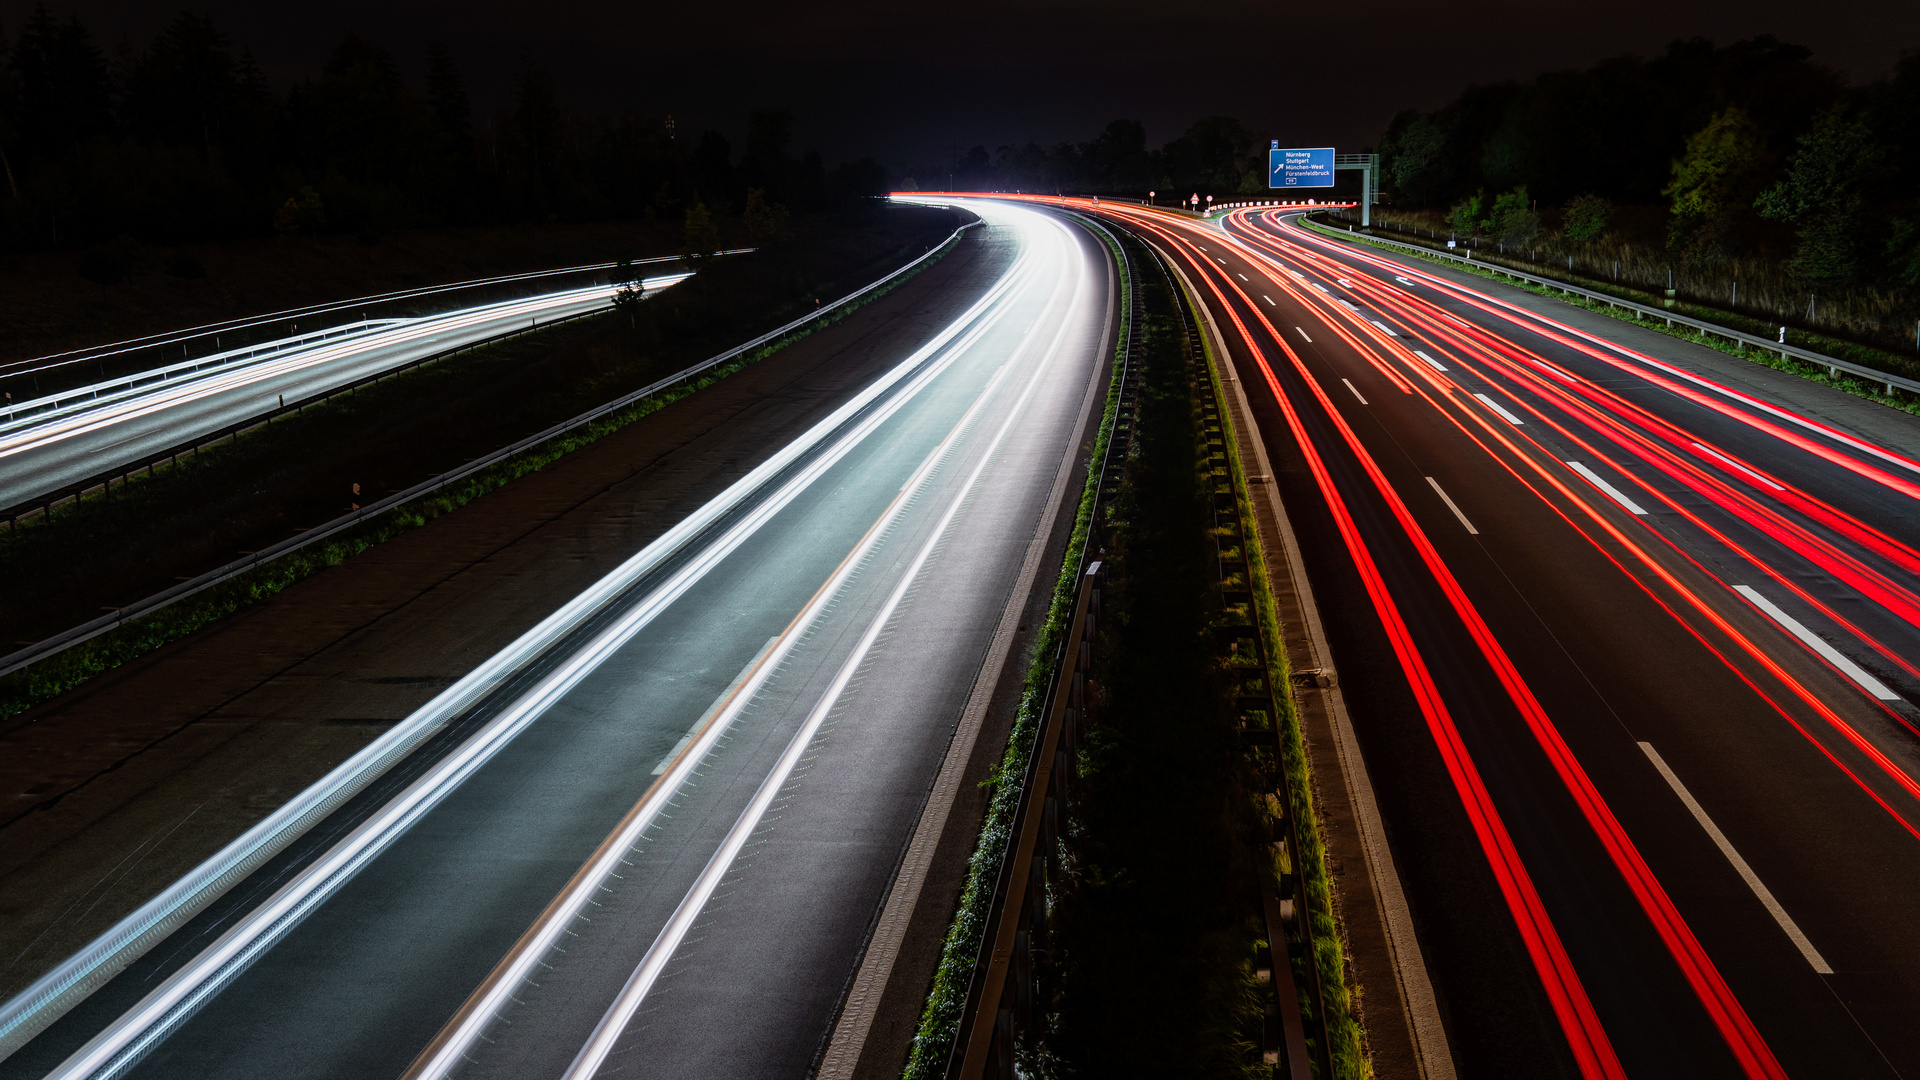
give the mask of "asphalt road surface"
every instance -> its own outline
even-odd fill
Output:
[[[1107,256],[1085,232],[1028,208],[983,203],[987,243],[1005,252],[1002,282],[841,410],[559,613],[538,655],[482,670],[443,694],[470,701],[444,733],[1,1066],[0,1075],[272,1076],[545,1075],[805,1076],[818,1051],[1003,610],[1052,488],[1101,373],[1112,311]]]
[[[112,470],[186,444],[251,424],[280,408],[405,365],[523,329],[603,310],[612,304],[613,286],[592,286],[467,308],[430,316],[375,320],[300,337],[257,343],[135,376],[10,405],[0,416],[0,507],[20,505],[36,498],[55,496]],[[646,279],[643,290],[653,293],[689,276],[680,272]]]
[[[1920,894],[1920,604],[1920,419],[1733,358],[1416,259],[1309,235],[1287,212],[1248,208],[1208,222],[1110,206],[1101,209],[1148,238],[1187,274],[1243,381],[1301,543],[1463,1076],[1892,1076],[1920,1072],[1920,933],[1911,898]]]

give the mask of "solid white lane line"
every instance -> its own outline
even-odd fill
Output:
[[[1566,461],[1567,465],[1630,512],[1638,516],[1646,516],[1648,512],[1620,490],[1579,461]]]
[[[1367,401],[1352,383],[1347,379],[1343,378],[1342,381],[1358,400],[1363,405],[1368,405]]]
[[[1400,336],[1395,330],[1382,322],[1378,320],[1370,320],[1374,325],[1389,335],[1396,337]]]
[[[1730,467],[1777,491],[1785,490],[1783,486],[1769,479],[1763,475],[1695,440],[1692,445],[1696,448],[1720,461]]]
[[[813,743],[821,728],[948,531],[961,508],[969,503],[979,482],[1040,383],[1040,375],[1052,366],[1078,303],[1076,298],[1041,364],[1034,365],[1031,377],[958,491],[820,699],[722,843],[566,1071],[561,1080],[591,1080],[596,1075],[714,893]],[[851,558],[837,583],[821,592],[817,609],[794,625],[811,625],[862,563]],[[920,488],[932,478],[933,466],[946,457],[943,450],[929,460]],[[875,543],[893,530],[891,521],[874,531]],[[907,505],[902,499],[894,516]]]
[[[1262,299],[1266,301],[1271,306],[1277,307],[1277,304],[1268,296],[1262,293]]]
[[[1433,357],[1420,350],[1414,349],[1413,353],[1416,357],[1423,361],[1438,371],[1445,373],[1448,369]]]
[[[826,449],[629,610],[441,760],[63,1062],[48,1079],[117,1075],[227,984],[220,972],[247,965],[480,766],[751,534],[906,404],[1005,315],[1012,305],[1005,299],[1036,274],[1025,250],[990,291],[919,350],[712,500],[367,747],[2,1007],[0,1021],[24,1017],[122,955],[121,946],[163,924],[170,913],[226,874],[259,865],[255,851],[299,833],[380,774],[501,682],[778,475],[796,459],[824,441]],[[879,398],[879,407],[861,416]]]
[[[1478,535],[1479,531],[1469,520],[1442,488],[1434,477],[1429,476],[1425,478],[1436,493],[1470,534]]]
[[[1898,701],[1903,700],[1884,684],[1750,586],[1734,585],[1735,589],[1773,620],[1830,663],[1871,695],[1882,701]]]
[[[1486,394],[1477,392],[1472,395],[1513,425],[1519,426],[1523,424],[1522,420]]]
[[[1305,341],[1312,344],[1313,340],[1304,329],[1296,325],[1294,328]]]
[[[1650,743],[1641,740],[1638,745],[1709,836],[1816,972],[1824,976],[1835,973],[1772,894]]]

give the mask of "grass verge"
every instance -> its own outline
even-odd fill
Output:
[[[1828,368],[1733,342],[1683,326],[1667,326],[1663,321],[1641,317],[1639,313],[1508,278],[1479,266],[1470,266],[1420,250],[1411,250],[1380,242],[1366,234],[1342,232],[1309,220],[1307,226],[1332,238],[1367,244],[1397,254],[1408,254],[1577,307],[1713,349],[1722,353],[1831,387],[1913,415],[1920,415],[1920,401],[1910,396],[1886,393],[1885,386],[1844,372],[1832,373]],[[1824,350],[1839,358],[1910,377],[1920,377],[1920,368],[1912,359],[1857,344],[1798,330],[1800,344]],[[1722,322],[1730,328],[1764,335],[1768,328],[1720,310],[1680,304],[1675,313]],[[1660,299],[1617,290],[1619,297],[1651,305]],[[1568,283],[1594,291],[1616,293],[1599,283],[1581,281]],[[1516,267],[1516,272],[1547,278],[1554,275],[1536,267]]]
[[[937,258],[822,319],[712,371],[698,379],[556,437],[462,482],[394,509],[324,543],[289,553],[284,557],[0,679],[0,722],[72,689],[98,675],[154,651],[372,547],[421,526],[519,478],[542,469],[569,454],[697,392],[840,320],[903,284],[935,262]],[[579,326],[556,328],[556,333],[578,333]],[[522,348],[526,338],[507,344]]]

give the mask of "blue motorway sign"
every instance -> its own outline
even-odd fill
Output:
[[[1283,149],[1276,147],[1270,149],[1269,168],[1269,188],[1310,188],[1333,187],[1335,182],[1334,167],[1335,148]]]

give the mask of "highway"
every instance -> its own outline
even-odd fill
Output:
[[[1301,545],[1462,1076],[1895,1076],[1920,1071],[1920,926],[1910,915],[1920,884],[1920,584],[1920,420],[1819,386],[1431,264],[1311,234],[1287,211],[1249,207],[1206,221],[1106,203],[1097,210],[1152,242],[1186,275],[1241,380]]]
[[[384,372],[518,330],[603,310],[611,305],[616,286],[599,285],[560,290],[525,298],[466,307],[428,316],[367,319],[331,326],[316,332],[222,350],[150,370],[10,404],[0,418],[0,508],[62,493],[109,471],[193,441],[252,423],[276,410]],[[680,271],[643,279],[642,292],[654,293],[692,275]]]
[[[1002,270],[978,295],[954,296],[945,328],[744,477],[182,881],[212,880],[275,830],[303,820],[307,830],[3,1062],[0,1076],[87,1077],[765,1075],[808,1074],[934,775],[1014,588],[1104,374],[1113,304],[1107,255],[1085,231],[1031,208],[981,202],[977,243]],[[114,966],[104,951],[180,901],[164,895],[0,1010],[0,1030],[61,985]]]

